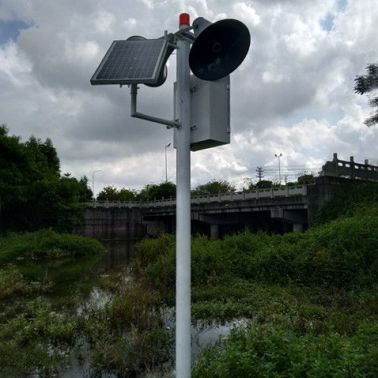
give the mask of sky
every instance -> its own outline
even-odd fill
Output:
[[[50,138],[58,151],[62,171],[78,178],[87,176],[92,187],[94,176],[96,193],[108,185],[138,189],[148,184],[158,184],[165,180],[165,149],[167,153],[168,179],[175,183],[175,151],[172,146],[165,148],[173,139],[173,132],[164,126],[129,117],[130,97],[127,86],[91,86],[89,81],[113,40],[125,39],[134,34],[157,39],[166,31],[177,32],[179,13],[188,12],[191,18],[203,17],[212,22],[227,18],[239,19],[249,28],[251,44],[247,57],[231,77],[231,144],[191,153],[192,187],[214,180],[228,180],[240,188],[249,178],[256,182],[256,167],[263,166],[266,178],[277,180],[279,162],[282,176],[288,175],[289,181],[302,172],[319,171],[322,165],[336,152],[341,159],[348,160],[351,155],[358,163],[367,159],[378,165],[378,126],[369,128],[362,123],[371,113],[367,96],[356,95],[353,90],[355,77],[364,73],[368,63],[378,63],[378,2],[374,0],[259,0],[252,1],[206,0],[0,0],[0,124],[6,124],[10,134],[20,136],[24,142],[32,135],[43,140]],[[173,120],[173,85],[176,74],[175,53],[168,62],[168,78],[163,86],[156,88],[141,86],[138,98],[138,111]]]

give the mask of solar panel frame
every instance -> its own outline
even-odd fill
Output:
[[[115,84],[127,85],[128,84],[156,84],[158,80],[161,71],[164,67],[165,62],[164,59],[166,55],[168,47],[168,41],[163,37],[158,39],[132,40],[116,40],[112,43],[90,81],[92,85]],[[139,67],[131,69],[127,64],[131,61],[127,61],[128,56],[119,56],[126,52],[136,61],[131,63],[143,64],[148,65],[148,74],[143,76]],[[150,49],[154,47],[158,49],[158,54],[151,55]],[[137,48],[141,49],[140,56],[135,56]],[[125,64],[121,67],[118,63],[123,60]]]

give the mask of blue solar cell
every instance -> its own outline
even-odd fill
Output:
[[[141,83],[152,84],[156,83],[160,72],[164,67],[165,60],[168,42],[163,38],[159,39],[125,40],[114,41],[107,52],[100,65],[97,69],[91,80],[91,85],[104,84],[126,84]]]

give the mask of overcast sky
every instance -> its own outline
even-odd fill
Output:
[[[281,163],[282,171],[295,172],[299,169],[317,169],[336,152],[344,159],[354,156],[356,161],[367,159],[378,163],[378,127],[367,128],[362,122],[371,113],[367,97],[354,94],[353,88],[355,75],[364,74],[367,63],[378,63],[378,2],[374,0],[260,0],[253,1],[206,0],[0,0],[0,122],[7,125],[11,134],[21,136],[24,142],[31,134],[42,139],[51,138],[61,160],[62,173],[69,172],[78,179],[85,174],[90,180],[95,170],[96,193],[105,185],[139,189],[146,184],[162,182],[165,178],[164,153],[165,145],[172,141],[173,132],[160,125],[129,117],[130,97],[128,87],[108,86],[91,86],[89,81],[112,41],[135,35],[156,38],[178,29],[178,17],[181,12],[188,12],[192,20],[200,16],[215,21],[226,18],[236,18],[245,23],[250,31],[252,42],[247,58],[231,76],[231,144],[192,153],[192,187],[215,179],[226,179],[239,185],[248,177],[255,179],[257,165],[277,170],[278,160],[274,155],[282,153]],[[160,88],[140,88],[139,111],[169,119],[173,117],[173,83],[175,79],[175,55],[168,62],[168,80]],[[168,147],[168,178],[175,182],[175,149]]]

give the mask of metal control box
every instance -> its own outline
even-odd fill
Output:
[[[191,150],[196,151],[230,143],[230,80],[229,75],[223,78],[215,81],[204,81],[192,75],[191,78]],[[174,120],[179,119],[178,110],[178,103],[176,86],[176,82],[174,85]],[[174,147],[176,147],[176,129],[174,135]]]

